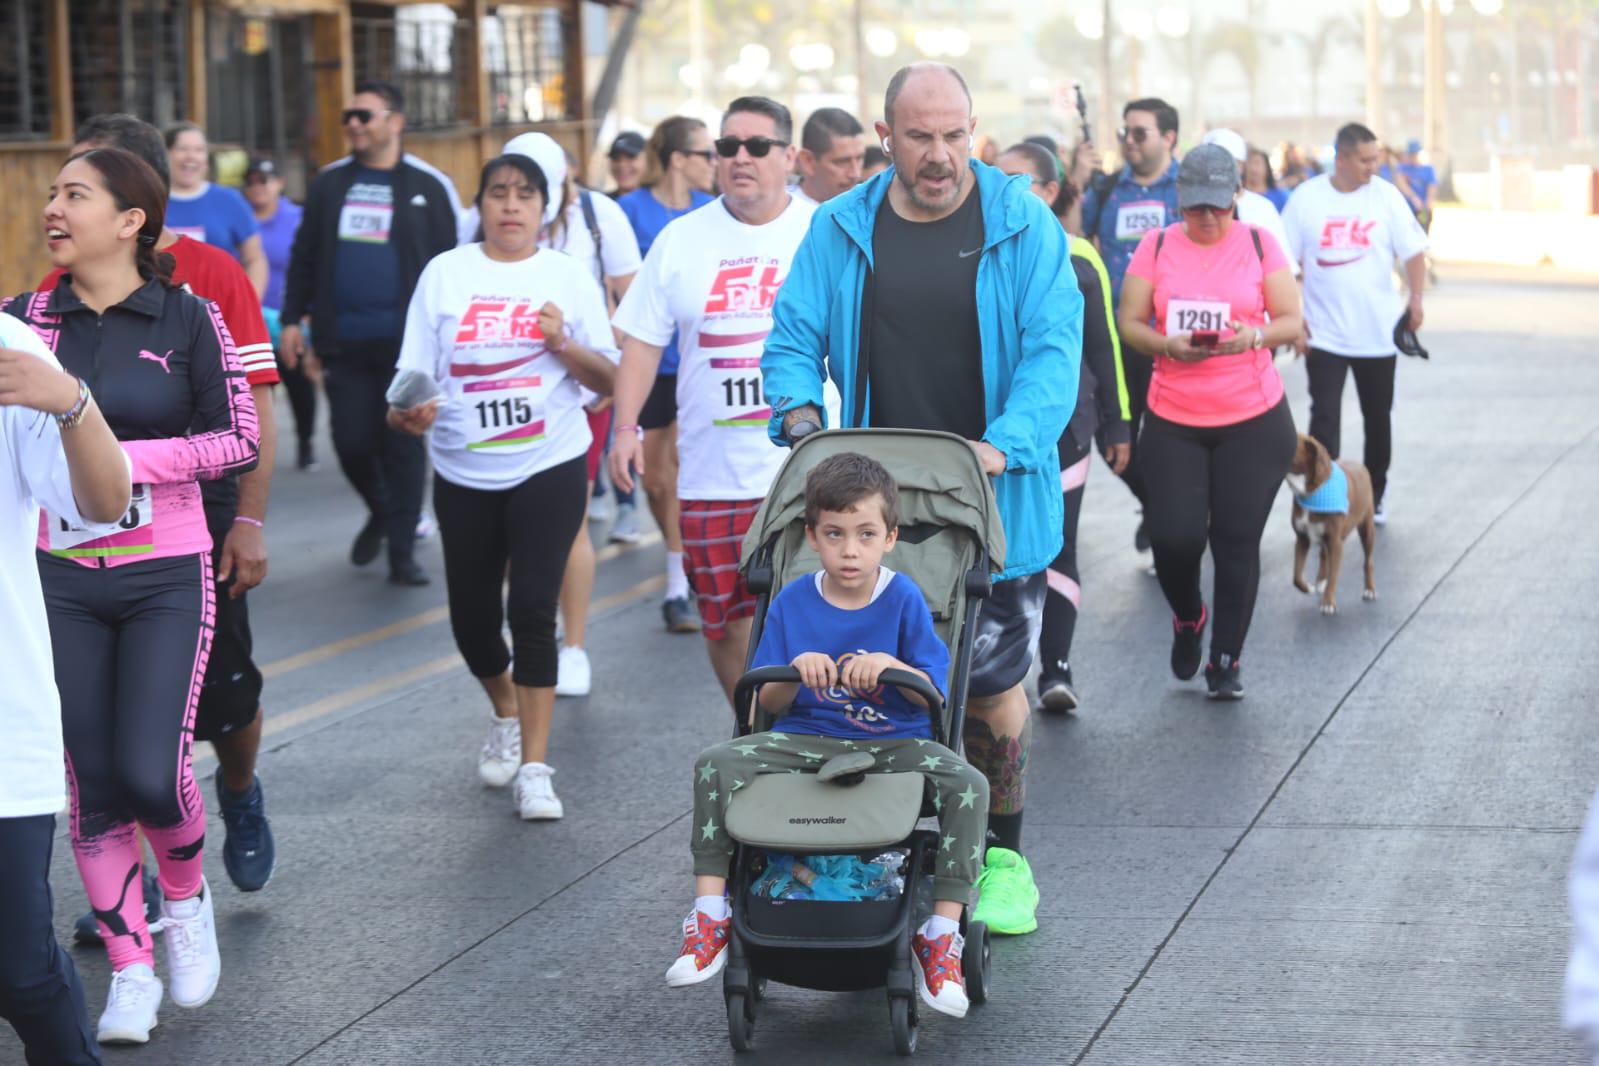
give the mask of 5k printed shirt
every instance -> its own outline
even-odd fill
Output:
[[[693,500],[746,500],[764,497],[786,453],[772,445],[766,433],[771,411],[765,397],[760,364],[764,343],[772,327],[772,307],[815,209],[792,197],[786,210],[773,221],[758,227],[740,222],[720,200],[671,222],[655,240],[638,275],[617,312],[614,323],[619,330],[649,344],[665,347],[676,332],[681,353],[677,382],[680,499]]]
[[[438,474],[455,485],[490,491],[513,487],[533,475],[584,454],[592,441],[582,404],[582,388],[559,358],[547,350],[538,322],[539,309],[549,301],[562,310],[568,337],[616,363],[619,359],[599,287],[579,262],[559,252],[544,250],[524,260],[508,264],[490,259],[476,243],[440,254],[425,267],[409,307],[398,369],[431,374],[444,397],[429,437],[431,459]]]
[[[1290,257],[1302,264],[1304,287],[1304,312],[1313,348],[1348,357],[1385,357],[1396,353],[1392,333],[1405,304],[1394,282],[1395,261],[1406,261],[1426,250],[1427,238],[1400,191],[1389,182],[1375,179],[1348,194],[1335,189],[1328,174],[1304,182],[1292,195],[1283,215]]]

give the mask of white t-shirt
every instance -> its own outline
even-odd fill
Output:
[[[788,187],[788,191],[792,197],[806,204],[813,206],[819,206],[819,202],[810,196],[803,188],[801,183],[796,183]]]
[[[116,530],[116,523],[87,523],[78,510],[58,426],[51,416],[27,408],[0,406],[0,634],[0,758],[0,819],[54,814],[66,803],[61,713],[55,681],[50,633],[35,556],[40,506],[76,525],[103,532]],[[0,347],[29,351],[59,370],[59,363],[29,327],[9,315],[0,314]]]
[[[1241,190],[1237,205],[1238,217],[1240,221],[1258,226],[1272,235],[1285,255],[1289,255],[1286,235],[1281,214],[1270,200],[1260,194],[1247,190]],[[1302,271],[1290,254],[1290,264],[1295,277]]]
[[[665,347],[676,329],[681,357],[676,384],[679,461],[678,493],[681,500],[746,500],[764,497],[786,453],[772,445],[766,434],[771,411],[764,394],[759,360],[772,325],[771,307],[816,209],[794,197],[779,217],[763,226],[748,226],[734,217],[722,199],[672,221],[658,235],[614,319],[616,328],[648,344]]]
[[[1312,347],[1349,357],[1383,357],[1395,354],[1392,333],[1405,304],[1393,281],[1395,260],[1406,261],[1427,249],[1427,238],[1396,186],[1377,178],[1350,193],[1339,192],[1332,184],[1330,175],[1321,175],[1298,186],[1282,214],[1289,257],[1300,262],[1303,271],[1306,320]]]
[[[545,350],[537,313],[547,300],[562,309],[569,337],[616,363],[619,357],[599,288],[574,259],[547,249],[515,264],[492,261],[476,243],[437,255],[423,271],[409,307],[398,368],[431,374],[445,396],[429,437],[431,459],[438,474],[456,485],[489,491],[513,487],[537,473],[584,454],[591,441],[580,385],[558,358]]]

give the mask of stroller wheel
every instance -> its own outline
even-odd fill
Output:
[[[918,1021],[913,1001],[909,998],[899,997],[890,997],[891,1024],[896,1050],[902,1056],[914,1055],[916,1049],[918,1033]]]
[[[740,1052],[750,1051],[753,1047],[754,1022],[752,1005],[743,990],[727,994],[726,1000],[730,1043],[734,1050]]]
[[[962,970],[968,997],[972,1004],[985,1003],[989,997],[992,961],[990,935],[984,922],[969,922],[966,934],[966,948],[962,958]]]

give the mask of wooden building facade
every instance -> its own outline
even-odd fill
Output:
[[[473,194],[479,166],[517,132],[542,128],[582,160],[592,148],[581,0],[529,0],[515,4],[468,0],[421,4],[389,0],[0,0],[0,110],[0,262],[0,295],[27,290],[47,271],[39,213],[79,122],[96,113],[125,110],[162,127],[187,119],[205,127],[214,148],[272,155],[285,172],[291,195],[301,194],[307,175],[346,152],[339,115],[355,83],[371,77],[395,82],[407,97],[407,147],[453,177],[464,200]]]

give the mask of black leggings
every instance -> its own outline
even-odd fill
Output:
[[[536,474],[509,490],[479,490],[453,484],[435,473],[433,501],[443,548],[452,631],[458,648],[474,676],[483,679],[499,676],[511,665],[513,683],[523,687],[554,687],[557,677],[556,619],[561,583],[587,505],[587,470],[583,455]],[[508,615],[515,654],[507,649],[500,630]],[[501,589],[509,577],[508,609]]]
[[[1259,544],[1274,499],[1292,460],[1297,438],[1286,397],[1269,411],[1240,423],[1213,427],[1186,426],[1146,412],[1141,436],[1146,484],[1145,518],[1161,587],[1178,620],[1196,622],[1202,615],[1201,563],[1208,538],[1215,569],[1211,658],[1240,655],[1250,622],[1259,583]]]
[[[1048,589],[1045,602],[1039,649],[1043,679],[1065,679],[1069,673],[1069,658],[1079,609],[1080,595],[1077,537],[1087,475],[1093,451],[1092,444],[1080,447],[1073,443],[1068,432],[1060,441],[1060,460],[1064,508],[1063,547],[1047,572]]]
[[[1327,448],[1332,458],[1340,458],[1341,436],[1341,404],[1346,371],[1352,372],[1364,423],[1364,463],[1371,476],[1375,501],[1383,499],[1392,452],[1391,412],[1394,398],[1397,356],[1377,357],[1346,357],[1313,348],[1308,353],[1306,363],[1311,404],[1309,434]]]
[[[1153,373],[1153,360],[1123,343],[1122,350],[1124,375],[1131,418],[1131,444],[1128,464],[1120,476],[1133,495],[1143,504],[1146,497],[1147,485],[1141,453],[1141,421],[1146,417],[1147,396]]]
[[[280,357],[277,361],[278,373],[288,399],[294,419],[296,440],[302,447],[310,443],[314,437],[317,406],[317,385],[306,373],[303,362],[291,369],[285,365]]]

